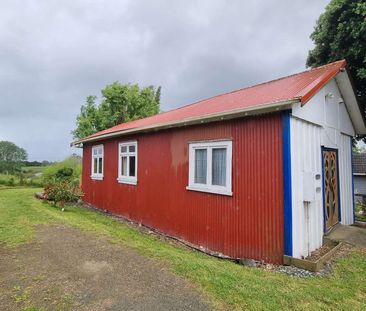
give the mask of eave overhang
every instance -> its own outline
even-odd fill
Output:
[[[114,132],[100,135],[87,137],[70,143],[72,147],[82,147],[82,144],[92,142],[128,135],[139,133],[143,133],[156,131],[173,128],[188,126],[213,122],[217,121],[228,120],[236,118],[245,117],[262,114],[278,111],[291,109],[293,104],[300,102],[300,98],[298,99],[294,99],[269,103],[261,105],[217,113],[175,121],[134,128]]]

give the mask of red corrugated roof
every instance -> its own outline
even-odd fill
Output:
[[[183,122],[190,119],[204,117],[211,115],[217,115],[221,113],[227,113],[241,109],[258,107],[258,111],[263,106],[273,103],[284,102],[294,100],[299,100],[303,105],[322,87],[329,81],[338,74],[339,71],[346,66],[346,60],[341,60],[326,65],[264,83],[220,95],[204,100],[176,109],[138,120],[123,123],[99,132],[80,140],[79,142],[114,133],[121,133],[135,129],[158,126],[163,124]]]

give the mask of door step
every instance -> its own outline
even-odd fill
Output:
[[[330,233],[334,231],[341,226],[342,226],[341,223],[338,223],[334,225],[325,232],[324,235],[325,236],[329,235]]]

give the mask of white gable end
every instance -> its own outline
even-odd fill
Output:
[[[305,257],[322,245],[324,230],[323,180],[319,177],[323,176],[322,157],[322,147],[331,148],[337,150],[337,155],[339,175],[340,211],[340,222],[346,225],[353,224],[352,168],[351,163],[351,137],[355,135],[355,128],[351,120],[347,104],[341,93],[336,80],[332,79],[322,88],[303,106],[299,103],[292,105],[292,115],[290,119],[291,155],[292,206],[293,257]]]
[[[327,141],[333,145],[338,145],[339,141],[337,136],[341,133],[351,136],[355,136],[355,130],[345,104],[344,99],[341,94],[335,79],[334,78],[321,89],[302,107],[300,103],[294,104],[292,112],[293,116],[298,118],[315,124],[323,127],[325,131],[324,135],[329,135],[329,137],[323,137],[324,141],[324,145],[326,145]]]

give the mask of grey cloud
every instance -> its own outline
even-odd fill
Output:
[[[189,1],[83,1],[79,0],[55,1],[19,1],[9,0],[0,3],[0,140],[11,140],[27,149],[32,160],[58,160],[75,151],[69,148],[76,115],[88,94],[100,95],[100,89],[110,82],[117,81],[162,86],[162,109],[167,110],[221,93],[275,78],[304,69],[306,55],[312,44],[309,38],[316,20],[328,1],[307,0],[287,1],[227,1],[223,0]]]

